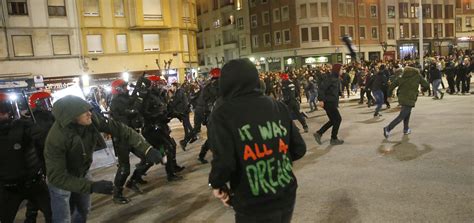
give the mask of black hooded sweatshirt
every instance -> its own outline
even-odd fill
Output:
[[[212,188],[221,188],[230,181],[231,190],[234,194],[232,201],[235,211],[253,216],[268,213],[294,205],[296,194],[297,182],[292,170],[292,162],[302,157],[306,151],[306,146],[297,128],[291,120],[289,111],[285,104],[262,94],[258,89],[259,85],[258,73],[254,65],[247,59],[231,60],[223,67],[219,84],[220,97],[214,111],[212,112],[209,124],[209,138],[214,155],[209,181]]]

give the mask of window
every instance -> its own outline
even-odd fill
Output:
[[[255,7],[256,5],[256,0],[250,0],[250,7]]]
[[[434,26],[434,36],[438,38],[444,37],[443,36],[443,24],[439,23],[435,23]]]
[[[422,7],[423,18],[431,18],[431,4],[423,4]]]
[[[183,34],[182,37],[183,45],[183,49],[184,51],[189,53],[189,47],[188,36],[187,34]]]
[[[289,19],[289,7],[287,6],[285,6],[281,8],[281,11],[282,21],[288,21]]]
[[[48,0],[48,15],[51,16],[66,16],[66,13],[65,4],[64,0]]]
[[[312,3],[308,4],[311,6],[309,6],[310,12],[310,17],[312,17],[313,18],[318,16],[318,7],[317,3]],[[305,7],[306,9],[306,4]]]
[[[329,17],[328,4],[327,2],[321,2],[321,17]]]
[[[410,7],[410,18],[418,18],[418,4],[411,4]]]
[[[241,38],[240,41],[240,48],[242,49],[246,49],[246,38],[244,37],[245,38]]]
[[[7,4],[8,10],[8,14],[11,15],[28,15],[28,13],[27,0],[9,0],[7,2],[9,3]]]
[[[434,18],[437,19],[441,19],[442,17],[442,5],[440,4],[434,4],[433,6]]]
[[[218,4],[218,0],[213,0],[213,10],[217,10],[219,6]]]
[[[345,2],[339,2],[338,5],[338,15],[341,16],[345,16],[346,14],[345,6]]]
[[[282,40],[281,31],[275,31],[274,34],[275,41],[275,45],[280,45],[282,44]]]
[[[15,57],[21,57],[34,56],[33,48],[32,43],[32,39],[31,35],[11,35],[12,39]]]
[[[362,26],[360,27],[359,28],[359,35],[361,39],[365,39],[366,37],[366,28]]]
[[[408,18],[408,3],[399,3],[399,18]]]
[[[160,49],[159,34],[143,34],[143,41],[144,51],[159,51]]]
[[[300,7],[300,19],[304,19],[307,18],[307,9],[306,4],[301,4]]]
[[[70,49],[69,36],[67,35],[52,35],[51,38],[52,38],[53,54],[56,55],[70,55],[71,53]]]
[[[471,17],[466,17],[465,21],[466,27],[471,27]]]
[[[261,4],[267,4],[268,2],[268,0],[261,0]]]
[[[143,15],[145,20],[161,20],[163,19],[162,15],[161,4],[161,0],[143,0]]]
[[[395,18],[395,6],[388,6],[387,8],[387,12],[388,18],[393,19]]]
[[[258,48],[258,35],[253,35],[252,38],[252,45],[254,48]]]
[[[217,46],[221,46],[221,38],[219,37],[222,37],[218,34],[214,36],[214,38],[215,44],[214,44],[217,48]]]
[[[366,8],[364,3],[360,3],[358,7],[358,9],[359,17],[364,18],[366,17]]]
[[[262,24],[264,25],[268,25],[270,21],[269,13],[268,11],[264,11],[263,13],[262,11]]]
[[[314,43],[315,42],[320,40],[319,27],[311,27],[311,39]]]
[[[347,16],[352,17],[354,17],[354,3],[350,2],[347,2],[346,8],[347,14]]]
[[[88,35],[86,36],[88,53],[94,54],[97,53],[103,53],[102,42],[101,35]]]
[[[251,28],[256,28],[258,26],[257,19],[257,15],[253,14],[255,15],[251,15]]]
[[[323,26],[322,29],[322,40],[329,40],[329,27],[327,26]]]
[[[419,24],[417,23],[411,23],[411,36],[412,38],[416,38],[419,37]]]
[[[308,28],[301,28],[301,42],[307,42],[309,41],[309,37],[308,34],[309,36]]]
[[[348,33],[350,37],[354,37],[354,27],[352,26],[348,26]]]
[[[264,46],[266,47],[271,46],[271,34],[269,33],[265,33],[264,36]]]
[[[281,9],[277,8],[273,10],[273,22],[280,22],[280,10]]]
[[[371,30],[371,38],[374,39],[378,39],[378,27],[372,27]]]
[[[456,19],[456,31],[458,32],[462,30],[462,18],[458,17]]]
[[[286,43],[290,43],[291,41],[291,36],[290,31],[288,28],[287,30],[283,30],[283,35],[285,44]]]
[[[187,2],[183,2],[183,7],[182,12],[183,22],[188,22],[189,24],[190,20],[190,14],[189,3]]]
[[[462,9],[462,0],[456,0],[456,9]]]
[[[387,38],[390,40],[394,40],[395,38],[395,34],[394,27],[388,27],[387,30]]]
[[[127,40],[127,36],[124,34],[117,34],[116,36],[117,52],[128,52]]]
[[[423,26],[423,34],[424,38],[427,38],[432,37],[432,27],[431,29],[432,24],[430,23],[424,23]]]
[[[115,17],[123,17],[124,15],[124,5],[123,0],[114,0],[114,13]]]
[[[376,18],[378,14],[377,7],[376,5],[371,5],[370,8],[370,14],[372,18]]]
[[[345,35],[346,33],[346,31],[345,26],[340,26],[340,35],[341,37]]]
[[[445,18],[448,19],[453,19],[454,17],[454,12],[453,5],[445,5]]]
[[[84,0],[83,3],[84,16],[99,16],[99,0]]]
[[[409,24],[405,23],[401,23],[399,28],[400,30],[400,38],[408,38],[409,36]]]
[[[244,27],[244,19],[241,17],[240,16],[237,20],[237,25],[238,29],[243,29]]]
[[[452,23],[446,23],[445,25],[445,29],[446,37],[454,37],[454,24]]]

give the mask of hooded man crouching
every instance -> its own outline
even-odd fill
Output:
[[[90,193],[112,194],[113,190],[113,185],[111,181],[91,181],[90,176],[88,172],[92,162],[94,149],[98,145],[105,144],[99,132],[109,133],[114,137],[119,138],[125,142],[131,147],[135,148],[138,154],[144,158],[149,162],[157,163],[162,162],[162,156],[159,151],[151,147],[142,136],[132,129],[117,121],[109,120],[91,112],[92,106],[84,100],[75,96],[67,96],[60,99],[53,105],[52,112],[55,118],[55,122],[49,132],[45,144],[45,149],[44,153],[47,172],[47,178],[51,200],[51,205],[53,212],[53,222],[86,222],[91,204],[90,197]]]
[[[295,203],[297,184],[296,178],[292,171],[292,162],[303,157],[306,151],[306,146],[297,128],[292,121],[288,107],[283,103],[263,95],[259,88],[259,77],[255,66],[247,59],[231,60],[223,67],[219,84],[219,91],[220,97],[216,103],[215,109],[211,115],[209,123],[209,138],[214,157],[211,163],[212,168],[209,178],[210,185],[213,189],[214,196],[222,200],[224,204],[234,206],[236,222],[290,222]],[[230,185],[230,191],[227,186],[228,181]]]

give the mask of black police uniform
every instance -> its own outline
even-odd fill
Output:
[[[35,128],[38,129],[39,135],[38,145],[36,148],[37,153],[42,165],[44,171],[45,169],[45,162],[43,153],[44,149],[45,140],[50,129],[55,121],[54,117],[50,111],[47,111],[38,109],[33,112],[36,122]],[[35,223],[39,209],[35,205],[32,201],[27,201],[26,208],[25,219],[24,223]]]
[[[170,136],[171,130],[168,125],[169,120],[168,113],[168,108],[166,98],[166,91],[163,89],[154,87],[150,93],[146,96],[143,104],[142,115],[144,116],[145,124],[142,134],[145,138],[153,147],[165,152],[167,156],[167,162],[165,166],[168,181],[178,180],[183,178],[175,174],[185,168],[177,165],[176,156],[176,141]],[[153,164],[142,161],[136,166],[144,166],[146,170],[144,172],[133,174],[132,179],[133,180],[138,177],[145,174],[146,172]]]
[[[122,191],[126,181],[130,173],[130,163],[129,154],[132,153],[143,161],[146,157],[137,152],[135,148],[131,147],[124,141],[114,137],[113,142],[115,154],[118,159],[118,167],[114,181],[115,188],[114,193],[114,202],[123,204],[129,202],[129,199],[123,197]],[[114,96],[111,102],[110,110],[111,112],[111,116],[114,120],[119,121],[134,129],[138,129],[142,127],[143,123],[143,119],[139,113],[134,107],[135,106],[132,99],[127,93],[123,93]],[[134,178],[134,182],[131,181],[126,185],[135,191],[140,193],[142,192],[136,184],[139,183],[145,183],[147,182],[142,180],[139,174],[134,174],[139,177]],[[146,171],[146,166],[138,165],[134,172],[134,173]]]
[[[31,202],[42,211],[46,222],[51,222],[51,212],[49,192],[45,180],[43,166],[39,157],[36,148],[40,146],[41,132],[31,122],[24,120],[17,120],[12,122],[0,124],[0,159],[0,222],[5,223],[13,222],[19,207],[23,200],[27,200]]]

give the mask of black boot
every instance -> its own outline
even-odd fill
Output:
[[[119,188],[117,187],[114,188],[113,202],[117,204],[126,204],[130,202],[130,199],[127,198],[123,196],[123,192],[122,194],[123,188],[121,187]]]
[[[144,179],[140,177],[136,179],[136,182],[139,184],[143,185],[148,183],[148,181],[144,180]]]
[[[182,178],[184,177],[174,174],[169,174],[167,177],[168,182],[177,181],[184,179]]]
[[[184,166],[180,166],[176,165],[174,169],[174,173],[178,173],[184,170],[186,168]]]
[[[138,183],[136,180],[132,179],[131,179],[127,182],[126,187],[136,192],[137,193],[141,194],[144,192],[139,188]]]

